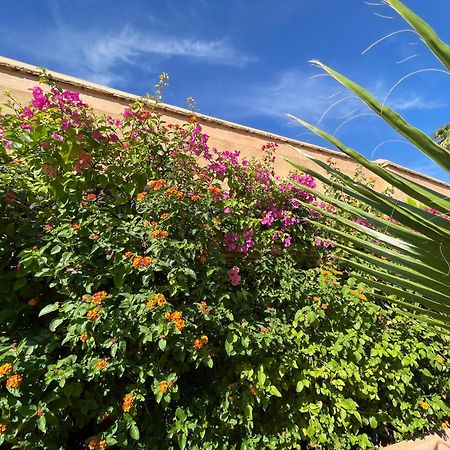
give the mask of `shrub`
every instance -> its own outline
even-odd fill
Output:
[[[399,439],[441,425],[448,416],[448,348],[440,337],[370,301],[370,291],[330,264],[320,268],[314,248],[309,209],[299,203],[316,201],[295,182],[313,187],[315,179],[297,172],[281,180],[273,172],[275,144],[264,146],[264,161],[239,161],[239,152],[211,150],[196,118],[181,126],[166,124],[153,108],[141,101],[124,111],[123,120],[96,116],[76,93],[52,87],[47,93],[36,87],[31,105],[1,116],[1,194],[0,354],[1,408],[0,441],[12,448],[104,448],[205,449],[299,448],[306,443],[315,448],[373,448],[381,440]]]

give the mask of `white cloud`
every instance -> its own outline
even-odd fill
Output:
[[[214,64],[242,67],[255,61],[253,57],[246,55],[234,48],[227,39],[209,40],[164,34],[153,15],[148,20],[152,22],[151,31],[145,31],[129,25],[125,25],[119,30],[106,30],[98,23],[95,29],[75,28],[67,23],[62,15],[56,2],[48,0],[48,5],[56,27],[50,27],[42,34],[36,37],[33,48],[38,58],[65,64],[75,75],[85,77],[102,84],[114,84],[126,78],[121,72],[131,65],[153,70],[162,58],[187,58]]]
[[[273,80],[257,84],[245,89],[238,89],[245,94],[229,97],[228,102],[240,107],[242,116],[263,116],[280,117],[285,113],[289,113],[315,123],[319,121],[332,121],[336,123],[341,123],[354,117],[371,112],[360,100],[328,76],[322,76],[312,77],[305,72],[298,70],[290,70],[279,73]],[[412,91],[400,94],[395,92],[389,97],[386,105],[400,112],[415,110],[426,110],[447,106],[442,101],[434,99],[427,99]],[[369,89],[381,102],[389,90],[384,82],[378,81]]]
[[[266,116],[279,117],[286,112],[304,118],[310,121],[318,120],[328,107],[338,100],[349,95],[328,77],[312,77],[307,73],[297,70],[289,70],[278,74],[274,80],[258,83],[244,89],[239,89],[240,97],[233,97],[228,100],[242,107],[243,114],[250,116]],[[357,99],[350,98],[339,102],[329,114],[334,117],[342,116],[356,109],[360,103]],[[340,91],[338,95],[333,95]]]

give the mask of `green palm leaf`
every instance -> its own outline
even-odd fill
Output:
[[[338,209],[336,213],[308,204],[303,205],[319,212],[329,223],[315,218],[318,229],[335,239],[342,260],[356,278],[374,289],[373,298],[381,302],[390,304],[427,325],[440,328],[444,332],[450,334],[450,221],[422,209],[415,202],[448,214],[450,210],[450,200],[443,194],[421,185],[370,161],[355,150],[348,147],[335,137],[302,119],[290,116],[304,126],[323,138],[399,191],[414,200],[413,204],[398,200],[354,180],[333,167],[309,154],[301,152],[325,172],[325,176],[315,170],[290,162],[295,168],[313,176],[323,184],[354,200],[350,203],[301,185],[305,191],[314,193],[318,198]],[[369,92],[343,75],[318,61],[312,62],[356,95],[381,118],[431,159],[450,173],[450,151],[436,143],[423,132],[410,124],[401,116],[378,100]],[[406,20],[445,67],[450,71],[450,47],[441,41],[432,28],[399,0],[385,1]],[[366,220],[369,226],[364,226],[356,222],[357,218]],[[393,217],[395,223],[387,219]]]

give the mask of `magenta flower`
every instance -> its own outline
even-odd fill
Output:
[[[239,267],[235,266],[233,267],[227,271],[227,275],[228,275],[230,283],[234,286],[236,286],[240,284],[241,280],[241,278],[239,274],[240,270]]]
[[[33,95],[32,102],[31,102],[34,107],[40,110],[41,110],[45,109],[49,107],[50,103],[46,96],[44,95],[43,90],[39,87],[34,87],[32,90],[32,97]]]
[[[129,117],[133,117],[134,114],[133,113],[130,109],[130,108],[126,107],[128,108],[125,108],[122,114],[123,117],[125,118]]]
[[[63,142],[61,141],[65,141],[64,140],[63,136],[60,135],[56,133],[53,133],[52,136],[53,139]]]
[[[62,118],[61,123],[62,128],[66,130],[70,128],[71,127],[71,123],[69,119],[63,119]]]
[[[292,238],[289,234],[284,240],[284,247],[287,248],[291,246],[292,240]]]
[[[32,118],[34,116],[34,112],[28,107],[25,107],[22,112],[21,117],[25,118]]]

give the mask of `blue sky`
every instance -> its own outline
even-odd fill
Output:
[[[321,126],[372,159],[387,159],[450,182],[450,177],[391,130],[328,77],[318,76],[321,72],[310,65],[309,60],[319,59],[371,90],[382,100],[399,79],[413,72],[424,69],[442,69],[414,33],[401,31],[362,54],[365,49],[386,34],[406,29],[407,25],[379,0],[286,0],[282,2],[270,0],[68,0],[7,1],[1,5],[5,25],[0,31],[0,54],[12,58],[138,94],[150,93],[161,72],[170,74],[170,86],[162,100],[168,103],[186,107],[186,97],[194,97],[199,112],[320,145],[325,143],[285,117],[283,113],[291,113]],[[412,123],[429,133],[450,120],[450,77],[438,71],[428,71],[408,77],[388,96],[387,104],[396,108]],[[450,43],[450,0],[404,0],[406,4],[433,25],[443,39]]]

